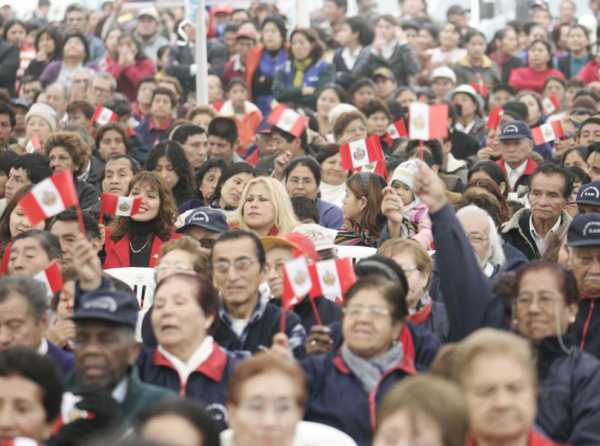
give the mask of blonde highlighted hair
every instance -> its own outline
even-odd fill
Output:
[[[279,181],[273,178],[264,176],[252,179],[246,185],[243,191],[238,208],[235,213],[235,218],[239,224],[239,228],[254,231],[246,223],[244,217],[244,205],[246,202],[250,188],[255,185],[264,185],[268,192],[269,197],[274,208],[275,215],[273,225],[278,230],[279,234],[283,234],[291,232],[300,224],[295,215],[291,202],[284,185]]]

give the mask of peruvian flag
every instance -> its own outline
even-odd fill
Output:
[[[387,130],[388,133],[392,139],[398,139],[402,137],[408,137],[408,133],[403,119],[401,119],[396,121],[389,126]]]
[[[41,143],[38,136],[34,135],[29,141],[26,146],[26,152],[29,153],[39,152],[41,149]]]
[[[361,172],[366,172],[373,173],[387,180],[389,174],[385,160],[382,160],[365,166],[357,170]]]
[[[59,264],[58,262],[54,262],[47,268],[34,276],[34,279],[44,284],[48,290],[49,294],[55,294],[63,288],[63,280]]]
[[[66,170],[55,174],[37,184],[20,200],[19,205],[23,212],[28,218],[31,224],[35,225],[39,222],[56,215],[70,207],[78,206],[79,202],[72,175],[70,171]]]
[[[410,104],[409,113],[410,120],[409,127],[409,131],[410,139],[424,141],[446,137],[448,133],[448,104],[440,104],[430,105],[419,102],[415,102]]]
[[[549,115],[560,109],[560,102],[554,95],[548,97],[544,97],[542,101],[543,110],[545,115]]]
[[[282,308],[289,309],[299,303],[305,295],[309,294],[312,288],[312,284],[309,266],[307,260],[303,255],[292,260],[286,261],[283,267],[284,278],[283,285]]]
[[[92,117],[92,123],[96,123],[100,126],[103,126],[111,122],[114,122],[118,120],[118,115],[110,109],[100,105],[96,109],[94,114]]]
[[[344,295],[356,281],[356,277],[354,271],[352,263],[352,259],[348,258],[342,259],[330,259],[317,262],[311,266],[311,280],[314,285],[309,296],[313,298],[321,296],[339,303],[343,301]]]
[[[24,437],[16,437],[11,439],[7,439],[0,441],[0,446],[37,446],[40,444],[39,443],[32,439]]]
[[[119,196],[108,193],[103,193],[101,196],[101,210],[102,214],[108,214],[116,216],[123,216],[128,217],[134,215],[139,212],[142,200],[140,196],[136,198],[124,196]]]
[[[560,120],[555,120],[532,129],[532,135],[535,145],[539,145],[559,139],[564,136],[564,131]]]
[[[298,138],[303,132],[307,124],[307,118],[282,104],[280,104],[273,109],[268,119],[268,123]]]
[[[495,107],[489,114],[486,125],[486,128],[491,129],[497,129],[499,125],[504,112],[503,111],[502,107]]]
[[[364,139],[351,142],[340,147],[341,161],[342,168],[349,171],[380,161],[384,161],[384,155],[378,135],[371,135]]]

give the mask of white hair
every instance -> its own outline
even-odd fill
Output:
[[[463,215],[466,217],[482,217],[486,219],[488,224],[488,252],[484,261],[480,263],[482,267],[489,263],[494,266],[500,266],[504,264],[506,259],[504,253],[502,240],[499,234],[492,218],[486,210],[474,205],[468,205],[458,210],[457,217]]]

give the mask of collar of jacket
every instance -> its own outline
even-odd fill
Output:
[[[488,56],[484,55],[483,57],[483,61],[481,65],[482,68],[491,68],[492,66],[492,61]],[[472,68],[472,66],[469,61],[467,56],[466,56],[459,61],[459,65],[470,68]]]
[[[550,368],[555,361],[561,357],[575,353],[578,350],[572,345],[574,345],[572,336],[571,336],[568,331],[562,337],[562,343],[566,349],[565,351],[558,336],[550,336],[543,339],[539,344],[535,345],[535,349],[537,354],[537,358],[536,363],[540,382],[544,381],[548,374]]]
[[[415,357],[415,351],[413,337],[407,325],[405,324],[402,329],[399,341],[402,343],[403,349],[403,354],[401,359],[396,366],[386,372],[386,373],[394,370],[400,370],[408,374],[417,374],[414,363]],[[340,348],[333,359],[334,367],[340,372],[347,375],[351,373],[350,369],[343,359]]]
[[[227,364],[227,355],[219,345],[214,341],[212,351],[206,360],[201,363],[194,371],[202,374],[216,382],[220,382]],[[153,357],[153,364],[156,366],[161,366],[176,370],[173,364],[156,348]]]
[[[538,166],[537,162],[533,159],[532,158],[528,158],[527,160],[527,164],[524,173],[523,171],[523,175],[531,175],[534,173]],[[501,159],[497,161],[497,164],[502,168],[505,173],[507,173],[506,165],[504,160],[502,159]]]
[[[264,315],[268,302],[269,297],[266,293],[262,293],[258,292],[260,293],[257,305],[249,319],[247,327],[259,320]],[[221,300],[219,311],[219,317],[230,329],[232,326],[231,318],[228,312],[224,305],[223,300]]]

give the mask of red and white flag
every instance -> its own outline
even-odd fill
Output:
[[[19,205],[23,212],[28,218],[31,224],[35,225],[39,222],[56,215],[68,208],[79,205],[78,197],[71,172],[67,170],[55,174],[37,184],[20,200]]]
[[[545,115],[549,115],[560,109],[560,102],[554,95],[548,97],[544,97],[542,101],[543,111]]]
[[[540,145],[546,143],[551,142],[564,136],[564,131],[560,120],[555,120],[532,129],[532,135],[535,145]]]
[[[42,147],[41,148],[41,143],[38,136],[34,135],[29,141],[26,146],[26,152],[28,153],[32,153],[41,151]]]
[[[502,107],[496,107],[489,113],[486,125],[486,128],[491,129],[497,129],[501,121],[504,112],[503,111]]]
[[[119,196],[108,193],[103,193],[101,196],[101,210],[102,214],[108,214],[116,216],[123,216],[128,217],[134,215],[139,212],[142,200],[140,196],[136,198],[124,196]]]
[[[386,161],[382,159],[382,161],[375,162],[358,169],[359,172],[366,172],[373,173],[387,180],[389,174],[388,171]]]
[[[118,120],[118,115],[114,112],[108,108],[100,105],[96,109],[94,114],[92,117],[92,123],[96,123],[100,126],[103,126],[110,123],[110,122],[114,122]]]
[[[373,163],[384,160],[384,155],[378,135],[371,135],[364,139],[351,142],[340,147],[341,161],[342,168],[346,170],[354,170]]]
[[[47,268],[34,276],[34,279],[44,284],[49,292],[49,294],[55,294],[63,288],[63,280],[61,270],[58,262],[54,262]]]
[[[16,437],[10,439],[0,440],[0,446],[37,446],[40,444],[34,440],[30,438],[24,437]]]
[[[409,123],[409,134],[411,140],[419,140],[424,141],[446,137],[448,133],[448,104],[438,104],[430,105],[419,102],[414,102],[410,104],[409,113],[410,122]]]
[[[387,130],[388,133],[392,139],[398,139],[402,137],[408,137],[408,132],[405,124],[403,119],[399,119],[390,125]]]
[[[284,279],[283,283],[282,308],[289,309],[299,303],[312,289],[312,283],[309,266],[306,257],[301,256],[286,262],[283,267]]]
[[[273,109],[268,119],[268,123],[298,138],[303,133],[308,121],[306,117],[289,108],[282,104],[280,104]]]
[[[323,296],[338,303],[342,303],[344,295],[356,281],[352,260],[349,258],[337,259],[339,260],[331,259],[317,262],[311,266],[311,278],[313,285],[310,295],[313,298]]]

